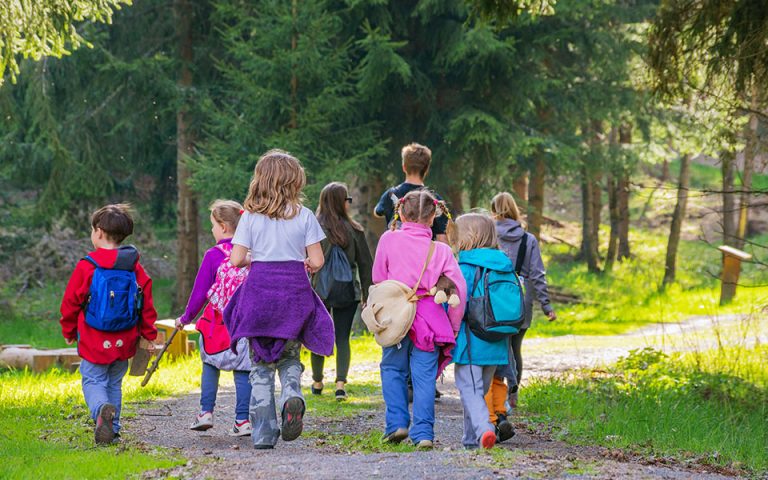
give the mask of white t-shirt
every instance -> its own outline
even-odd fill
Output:
[[[262,214],[256,214],[245,211],[241,217],[231,244],[241,245],[251,250],[251,261],[304,261],[306,257],[306,247],[319,242],[326,237],[314,214],[307,207],[301,207],[300,213],[291,219],[272,219]]]

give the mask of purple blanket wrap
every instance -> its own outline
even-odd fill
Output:
[[[241,338],[249,338],[253,355],[253,362],[277,362],[288,340],[299,340],[308,350],[327,357],[333,353],[334,339],[334,326],[330,315],[312,288],[303,263],[296,261],[277,262],[253,262],[247,279],[235,292],[223,313],[223,320],[231,335],[231,349],[236,352],[237,341]]]

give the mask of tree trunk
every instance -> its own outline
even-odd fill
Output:
[[[298,86],[298,78],[296,74],[297,66],[294,62],[291,68],[291,78],[290,83],[291,93],[290,128],[293,129],[298,129],[298,112],[298,102],[297,98]],[[291,41],[291,48],[292,52],[295,52],[297,48],[298,36],[298,28],[297,23],[298,9],[297,0],[292,0],[292,18],[293,22]]]
[[[625,165],[619,173],[617,180],[617,192],[618,226],[618,259],[621,260],[630,258],[629,228],[630,224],[629,199],[630,189],[629,170]],[[619,129],[619,143],[623,145],[627,145],[632,143],[632,132],[631,125],[627,124],[622,124]]]
[[[686,213],[689,183],[689,166],[692,156],[691,154],[687,154],[682,157],[679,178],[677,197],[677,203],[674,210],[667,247],[664,278],[662,284],[662,290],[675,281],[676,267],[676,259],[681,233],[682,226]]]
[[[353,199],[350,209],[351,216],[363,226],[366,236],[366,240],[373,255],[377,245],[378,239],[386,228],[385,220],[374,216],[373,212],[380,195],[386,188],[381,176],[377,175],[373,175],[363,180],[359,177],[355,177],[353,181],[349,186],[350,195]]]
[[[528,170],[518,166],[513,171],[513,190],[518,201],[527,202],[528,200],[529,177]]]
[[[534,168],[532,172],[529,187],[529,192],[527,216],[528,231],[540,240],[544,203],[546,170],[543,153],[539,151],[535,159]]]
[[[444,191],[449,207],[454,218],[459,215],[464,211],[463,202],[463,190],[460,182],[452,182]]]
[[[597,257],[599,260],[599,245],[600,247],[599,238],[600,238],[599,231],[602,213],[602,189],[601,187],[602,173],[596,172],[591,175],[592,186],[591,191],[591,207],[593,212],[592,215],[593,220],[591,234],[592,238],[591,243],[594,245],[597,252]]]
[[[736,236],[736,195],[733,191],[734,187],[735,161],[734,153],[730,151],[723,151],[720,156],[721,160],[722,175],[723,205],[722,217],[723,241],[723,245],[731,245]]]
[[[581,168],[581,184],[582,206],[582,241],[581,252],[582,258],[586,261],[589,272],[595,273],[599,272],[597,244],[595,244],[594,231],[594,225],[595,221],[594,216],[595,211],[592,204],[592,200],[594,196],[593,190],[595,187],[588,167],[585,163]]]
[[[749,120],[746,132],[747,138],[744,153],[744,163],[742,173],[742,191],[740,197],[738,222],[736,232],[736,237],[733,243],[734,247],[742,251],[744,247],[747,231],[749,208],[751,193],[754,162],[758,147],[757,129],[758,127],[758,116],[754,113],[750,113]],[[752,95],[752,109],[756,110],[757,106],[756,95]]]
[[[175,0],[175,6],[177,34],[179,41],[179,51],[180,69],[177,84],[183,98],[177,114],[177,177],[178,199],[177,233],[178,247],[177,253],[176,292],[174,310],[186,304],[198,270],[198,238],[199,226],[197,197],[189,185],[191,174],[187,165],[187,159],[194,152],[195,135],[192,129],[188,103],[191,97],[189,93],[192,86],[192,75],[191,66],[193,59],[192,19],[193,15],[192,7],[189,0]]]

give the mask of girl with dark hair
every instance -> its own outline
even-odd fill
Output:
[[[326,236],[321,243],[326,265],[330,268],[330,257],[335,246],[342,250],[351,270],[352,281],[349,285],[349,292],[345,295],[329,295],[323,298],[327,309],[332,313],[335,330],[336,360],[336,399],[340,401],[347,400],[346,385],[351,356],[350,345],[350,337],[353,320],[361,299],[365,302],[371,282],[372,258],[365,237],[363,227],[348,215],[352,200],[345,184],[337,182],[332,182],[324,187],[320,195],[317,218]],[[323,388],[323,370],[325,357],[312,353],[311,358],[313,381],[312,394],[321,395]],[[317,286],[319,275],[314,275],[313,284]]]

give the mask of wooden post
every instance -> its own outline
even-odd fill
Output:
[[[721,289],[720,306],[730,302],[735,295],[737,285],[740,273],[741,262],[752,259],[752,255],[737,249],[725,245],[717,248],[723,253],[723,266],[721,276]]]

